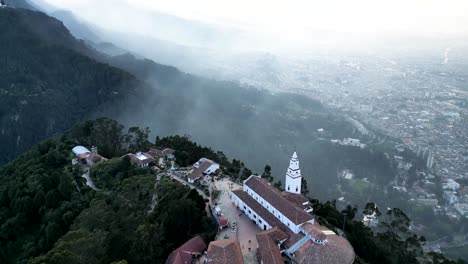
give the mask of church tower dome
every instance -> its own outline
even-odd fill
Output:
[[[299,166],[299,161],[296,152],[294,152],[290,161],[290,164],[286,174],[285,189],[287,192],[299,194],[301,193],[301,187],[302,177],[301,172]]]

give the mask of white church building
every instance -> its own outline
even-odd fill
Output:
[[[284,225],[296,234],[300,232],[301,225],[308,222],[314,224],[314,218],[310,213],[312,210],[309,204],[309,200],[301,194],[301,182],[302,178],[299,166],[299,161],[296,152],[294,152],[287,171],[285,184],[286,192],[281,192],[269,183],[258,176],[253,175],[244,181],[242,190],[233,191],[231,198],[235,205],[239,208],[263,230],[267,230],[280,224]]]
[[[315,263],[330,264],[334,263],[353,264],[355,256],[354,250],[348,241],[327,228],[316,223],[312,214],[312,209],[308,198],[301,194],[301,187],[302,177],[296,152],[294,152],[290,161],[289,167],[286,173],[285,191],[281,192],[264,179],[254,175],[245,180],[242,189],[232,191],[231,200],[234,204],[238,208],[263,231],[256,234],[257,240],[257,257],[259,263],[283,263],[282,255],[284,254],[298,264]]]

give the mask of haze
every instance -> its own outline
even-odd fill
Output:
[[[468,2],[460,0],[443,1],[431,0],[423,0],[407,1],[403,0],[389,1],[361,0],[357,1],[312,1],[302,0],[288,1],[282,0],[276,1],[258,0],[254,1],[244,0],[235,1],[219,0],[201,0],[197,1],[181,0],[161,1],[139,0],[104,0],[100,1],[86,0],[46,0],[51,4],[65,9],[69,9],[82,18],[108,29],[137,33],[162,38],[153,30],[156,26],[151,20],[151,12],[155,11],[226,28],[248,32],[253,35],[262,33],[261,42],[267,39],[280,41],[275,45],[289,46],[293,43],[295,48],[300,44],[307,45],[314,41],[317,32],[341,35],[340,38],[353,38],[357,43],[364,38],[369,39],[375,38],[376,34],[396,36],[422,36],[426,37],[447,36],[465,36],[468,31]],[[184,40],[176,39],[170,39],[185,45]]]

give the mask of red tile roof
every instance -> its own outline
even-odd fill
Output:
[[[228,220],[224,218],[221,218],[219,222],[219,224],[222,228],[223,227],[228,225]]]
[[[324,232],[323,233],[324,228],[319,228],[322,227],[317,224],[307,223],[306,223],[301,226],[301,227],[305,232],[309,234],[314,238],[318,240],[325,240],[327,236],[326,236]]]
[[[276,188],[272,186],[267,182],[259,177],[255,176],[251,176],[250,178],[246,180],[245,185],[247,186],[259,195],[290,220],[296,225],[304,223],[309,221],[313,219],[312,215],[306,212],[284,197]]]
[[[154,157],[164,157],[164,155],[162,151],[158,149],[154,148],[152,148],[147,152]]]
[[[141,153],[137,154],[129,153],[131,154],[127,154],[130,158],[130,160],[131,164],[141,166],[141,165],[150,163],[156,160],[149,154],[147,153]],[[138,155],[144,156],[146,158],[144,159],[140,159],[139,160]]]
[[[166,155],[170,155],[175,153],[175,150],[168,148],[164,148],[166,149],[162,150],[162,153]]]
[[[309,199],[303,195],[302,194],[298,194],[286,192],[285,191],[281,193],[283,197],[284,197],[289,201],[294,204],[298,207],[301,208],[305,208],[304,203],[308,203],[309,201]]]
[[[316,244],[310,240],[306,243],[294,253],[294,259],[296,263],[303,264],[312,263],[335,264],[333,263],[352,264],[355,258],[355,254],[353,249],[350,243],[343,237],[337,235],[330,231],[326,228],[315,223],[315,229],[324,233],[327,241],[325,244]]]
[[[257,215],[263,219],[270,225],[273,227],[277,227],[281,228],[284,232],[288,232],[285,230],[291,230],[287,227],[269,211],[261,205],[249,195],[245,192],[241,190],[235,190],[231,192],[234,194],[232,195],[236,195],[239,199],[253,210]]]
[[[283,232],[287,236],[287,240],[284,243],[286,247],[290,247],[295,243],[302,238],[302,234],[296,234],[291,231],[291,229],[284,224],[271,213],[245,192],[241,190],[235,190],[232,192],[234,196],[235,195],[254,211],[260,217],[273,227],[276,227]]]
[[[257,256],[259,263],[278,264],[283,264],[284,262],[280,252],[279,247],[275,240],[271,235],[276,233],[269,231],[273,229],[271,229],[266,231],[258,233],[256,235],[258,245]]]
[[[208,159],[201,159],[199,160],[203,162],[202,163],[197,169],[195,166],[191,174],[188,175],[188,178],[195,180],[203,176],[204,171],[208,169],[210,166],[214,164],[214,162]]]
[[[196,236],[185,243],[171,253],[167,259],[166,264],[183,264],[192,263],[192,257],[195,256],[201,255],[207,246],[203,240],[200,236]]]
[[[277,227],[272,227],[271,229],[261,232],[264,233],[268,235],[270,237],[276,242],[277,241],[283,241],[287,239],[288,239],[289,235]]]
[[[207,263],[212,264],[242,264],[244,263],[240,245],[239,241],[234,238],[229,239],[212,241],[209,245],[207,253]]]

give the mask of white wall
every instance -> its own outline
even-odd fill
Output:
[[[301,192],[301,177],[295,178],[291,178],[293,177],[286,176],[285,189],[287,192],[300,194]]]
[[[204,171],[205,174],[209,174],[213,173],[218,169],[220,168],[219,164],[215,163],[213,164]]]
[[[273,227],[264,219],[260,217],[257,213],[234,194],[233,193],[231,199],[236,206],[248,216],[251,220],[255,221],[258,227],[263,230],[267,230]]]
[[[300,232],[300,224],[296,225],[279,211],[270,204],[254,191],[246,185],[244,183],[244,187],[243,190],[259,203],[279,220],[288,227],[290,228],[290,230],[297,234],[298,233]]]

